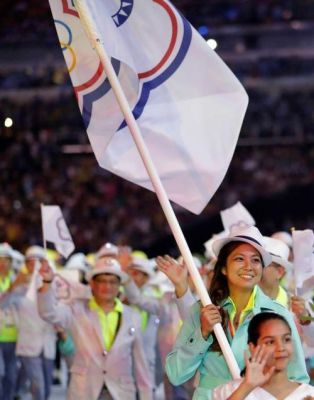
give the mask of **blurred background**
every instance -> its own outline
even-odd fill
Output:
[[[98,167],[88,141],[57,38],[48,3],[40,0],[2,0],[0,4],[0,172],[0,242],[5,241],[22,251],[30,244],[42,242],[41,234],[40,203],[60,205],[78,250],[88,252],[97,249],[106,241],[142,249],[152,256],[166,252],[177,253],[175,245],[155,194],[127,182]],[[249,94],[250,102],[233,159],[222,185],[201,215],[196,216],[175,205],[175,211],[193,252],[203,252],[202,242],[223,229],[218,212],[240,200],[252,214],[263,233],[268,234],[278,230],[314,228],[314,30],[314,0],[177,0],[173,2],[228,65],[243,84]]]

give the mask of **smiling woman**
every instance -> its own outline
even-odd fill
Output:
[[[244,369],[245,363],[244,352],[247,346],[248,329],[249,321],[256,315],[262,312],[269,311],[275,312],[284,316],[290,326],[295,357],[288,367],[288,378],[307,383],[309,379],[307,374],[300,339],[294,322],[291,313],[282,306],[263,294],[257,285],[261,279],[263,267],[271,263],[271,255],[263,248],[263,237],[256,227],[250,227],[241,230],[235,231],[228,237],[223,239],[217,239],[213,244],[213,250],[217,258],[210,290],[210,296],[213,304],[201,308],[200,303],[194,304],[188,317],[183,325],[173,349],[168,355],[166,363],[166,371],[171,382],[176,385],[181,384],[195,375],[198,370],[200,374],[199,384],[194,393],[193,400],[210,399],[212,390],[216,387],[231,380],[231,375],[213,332],[213,326],[221,321],[240,369]]]

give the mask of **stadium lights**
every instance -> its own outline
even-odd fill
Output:
[[[12,118],[8,117],[7,118],[6,117],[4,121],[4,125],[7,129],[8,128],[12,127],[13,123],[13,122]]]
[[[208,45],[212,48],[211,49],[215,50],[217,48],[217,44],[218,45],[216,40],[214,39],[208,39],[207,41]]]

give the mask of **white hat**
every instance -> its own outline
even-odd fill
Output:
[[[214,241],[218,239],[225,238],[228,236],[228,231],[224,230],[224,231],[212,235],[212,237],[203,244],[205,248],[205,254],[206,258],[211,259],[216,259],[216,257],[213,251],[212,246]]]
[[[90,265],[87,261],[85,255],[82,253],[74,253],[69,259],[65,265],[65,268],[70,269],[74,269],[79,270],[84,272],[88,272],[90,269]]]
[[[4,257],[13,258],[13,250],[11,246],[7,243],[0,243],[0,257]]]
[[[25,260],[25,258],[23,254],[16,250],[12,249],[12,268],[17,271],[19,271],[21,268]]]
[[[88,271],[86,275],[86,279],[89,281],[94,277],[97,275],[104,274],[110,274],[118,276],[121,280],[121,282],[123,282],[127,280],[127,276],[121,269],[120,263],[115,259],[111,257],[103,257],[103,258],[96,260],[95,266],[89,271]]]
[[[291,248],[292,248],[293,241],[292,240],[292,235],[287,232],[283,231],[279,231],[272,234],[271,237],[282,241],[283,242]]]
[[[271,254],[273,262],[278,264],[284,267],[285,269],[290,270],[292,267],[292,263],[288,261],[289,253],[290,251],[288,245],[281,240],[273,238],[274,237],[264,237],[265,245],[265,249]]]
[[[103,257],[117,257],[119,252],[119,250],[117,246],[111,243],[107,242],[99,249],[95,256],[96,260]]]
[[[243,229],[234,229],[227,238],[218,239],[213,242],[212,247],[214,253],[217,258],[221,249],[228,243],[237,241],[247,243],[253,246],[260,254],[262,258],[264,265],[265,266],[269,265],[272,261],[271,255],[267,252],[263,246],[264,244],[264,238],[260,232],[255,226],[250,226],[252,227],[247,227]]]
[[[197,257],[193,255],[192,256],[193,262],[195,266],[198,270],[202,268],[202,264],[201,260]],[[179,256],[177,260],[178,263],[180,264],[184,264],[184,261],[183,256]]]
[[[132,269],[140,271],[147,274],[150,278],[154,276],[155,274],[155,267],[156,263],[154,259],[146,259],[141,257],[137,257],[133,256],[132,259],[131,266],[130,264],[129,269]]]
[[[152,279],[150,279],[149,284],[152,286],[156,286],[160,289],[162,293],[171,292],[172,294],[175,290],[174,286],[167,276],[162,272],[161,271],[157,271]]]
[[[30,258],[36,258],[41,259],[48,260],[48,258],[44,248],[40,246],[34,245],[35,246],[31,246],[26,250],[25,255],[26,260]]]

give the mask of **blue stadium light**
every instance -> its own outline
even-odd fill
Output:
[[[197,28],[199,29],[197,29],[201,36],[203,36],[203,37],[209,34],[209,30],[207,26],[203,25],[199,27]]]

